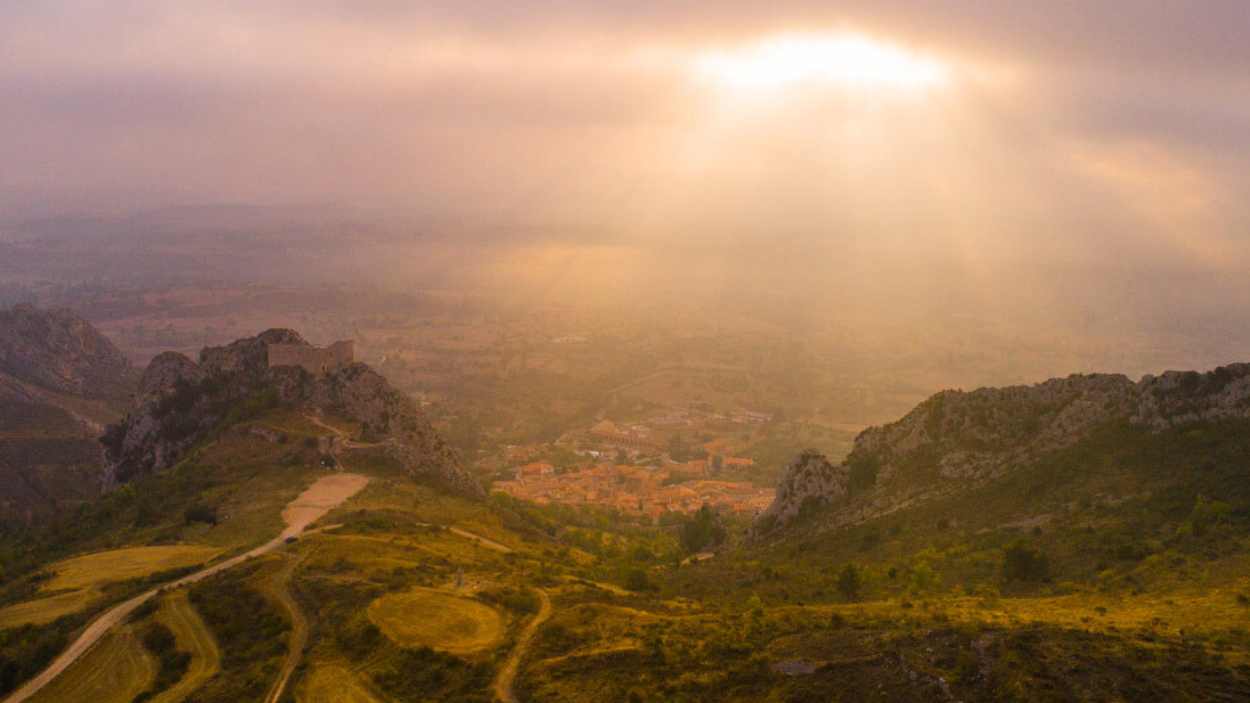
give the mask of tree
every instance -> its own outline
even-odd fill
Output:
[[[858,457],[849,462],[848,485],[849,492],[854,495],[861,493],[873,487],[877,479],[880,463],[878,458],[872,457]]]
[[[189,507],[184,512],[184,517],[185,523],[189,525],[198,522],[210,525],[217,525],[218,519],[216,508],[202,503],[196,503]]]
[[[848,601],[854,601],[858,599],[862,586],[862,578],[859,569],[853,564],[847,564],[842,570],[839,575],[837,584],[837,588],[840,594]]]
[[[909,574],[911,583],[910,585],[912,592],[918,594],[927,592],[937,581],[937,573],[927,561],[920,561],[911,567]]]
[[[1205,496],[1199,495],[1196,500],[1189,520],[1192,532],[1195,536],[1200,537],[1207,533],[1209,528],[1226,521],[1231,512],[1231,505],[1225,502],[1208,500]]]
[[[683,548],[689,553],[696,553],[720,544],[724,541],[727,533],[718,514],[705,504],[695,513],[682,523],[679,536]]]
[[[1003,575],[1005,581],[1039,582],[1049,579],[1049,564],[1045,555],[1021,541],[1017,541],[1006,549],[1004,554]]]
[[[756,594],[752,594],[747,603],[747,609],[753,620],[760,620],[764,617],[765,609],[764,604],[761,598]]]
[[[626,575],[625,582],[625,586],[629,591],[639,592],[651,590],[653,587],[646,572],[641,569],[636,568],[630,570]]]

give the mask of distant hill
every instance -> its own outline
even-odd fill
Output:
[[[25,304],[0,311],[0,518],[31,520],[41,513],[94,497],[100,491],[103,453],[98,439],[106,424],[119,418],[138,377],[122,353],[90,324],[70,310],[41,310]]]
[[[0,310],[0,372],[19,380],[55,392],[86,398],[115,399],[128,393],[135,378],[135,372],[122,352],[88,322],[69,310],[41,310],[29,305],[18,305],[8,310]]]
[[[836,466],[811,452],[794,459],[779,483],[776,501],[756,520],[755,536],[765,536],[801,523],[814,530],[849,526],[943,498],[956,498],[979,488],[1025,474],[1100,436],[1112,427],[1122,427],[1142,439],[1173,430],[1250,419],[1250,364],[1236,364],[1205,373],[1173,371],[1134,382],[1122,375],[1076,375],[1035,385],[936,393],[897,422],[863,431],[847,459]],[[1178,466],[1175,474],[1163,478],[1176,484],[1198,479]],[[1025,512],[1039,508],[1023,500],[1013,507]],[[1098,471],[1071,480],[1088,483]]]

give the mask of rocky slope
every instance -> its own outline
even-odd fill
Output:
[[[830,527],[851,524],[999,479],[1014,470],[1080,441],[1096,429],[1114,422],[1127,422],[1156,432],[1197,422],[1250,417],[1250,364],[1235,364],[1208,372],[1169,372],[1134,382],[1122,375],[1076,375],[1035,385],[937,393],[897,422],[862,432],[846,461],[835,467],[818,454],[804,453],[793,461],[780,480],[775,501],[757,520],[753,533],[758,537],[786,527],[815,509],[833,508],[821,523]]]
[[[197,362],[177,353],[167,352],[154,358],[143,374],[137,405],[121,424],[111,427],[104,440],[107,453],[106,479],[113,484],[174,465],[188,450],[248,403],[276,403],[346,416],[362,423],[362,441],[379,443],[414,475],[462,494],[477,497],[484,495],[481,486],[461,468],[454,452],[439,436],[415,404],[364,363],[356,363],[318,378],[297,367],[267,367],[268,344],[308,344],[299,334],[291,330],[271,329],[257,336],[202,350]]]
[[[122,353],[90,324],[68,310],[46,311],[23,305],[0,311],[0,520],[17,518],[28,522],[49,511],[96,496],[101,488],[100,476],[104,458],[98,439],[106,423],[116,421],[132,393],[136,374]]]
[[[19,305],[7,310],[0,310],[0,371],[21,380],[49,390],[89,398],[112,398],[129,393],[134,372],[128,360],[113,344],[90,324],[69,310],[43,311],[28,305]]]

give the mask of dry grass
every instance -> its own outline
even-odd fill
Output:
[[[50,570],[57,575],[43,587],[44,592],[92,588],[108,583],[143,577],[157,572],[191,566],[208,561],[220,551],[216,548],[194,545],[167,545],[159,546],[133,547],[89,554],[60,562],[51,566]]]
[[[1233,627],[1245,627],[1250,620],[1250,609],[1237,601],[1237,593],[1250,592],[1250,588],[1213,588],[1192,591],[1137,595],[1089,593],[1033,598],[915,597],[907,601],[875,601],[829,608],[846,613],[861,613],[880,617],[917,618],[943,615],[955,621],[1005,625],[1024,623],[1039,623],[1095,631],[1148,629],[1175,636],[1182,630],[1192,634],[1221,632]]]
[[[429,534],[412,536],[332,534],[320,535],[322,548],[310,561],[311,565],[324,569],[340,558],[350,561],[366,571],[381,572],[397,568],[412,568],[429,559],[444,559],[450,563],[468,567],[497,562],[500,558],[499,553],[450,532],[437,532]]]
[[[392,640],[401,646],[410,647],[426,646],[454,654],[463,655],[478,653],[500,643],[504,632],[504,621],[499,612],[483,603],[430,589],[419,588],[402,593],[385,596],[373,602],[368,609],[369,618]]]
[[[179,682],[156,697],[152,703],[180,703],[220,670],[220,651],[214,637],[190,602],[184,588],[172,593],[163,599],[158,617],[175,635],[178,650],[191,653],[191,661],[187,672]]]
[[[378,699],[360,682],[350,670],[343,666],[327,664],[315,666],[308,676],[297,697],[298,703],[378,703]]]
[[[83,610],[100,599],[102,588],[105,584],[144,577],[162,571],[196,565],[209,560],[221,551],[215,548],[193,545],[167,545],[169,546],[136,547],[93,553],[59,562],[47,568],[56,575],[39,590],[44,597],[0,609],[0,628],[16,627],[26,624],[42,624],[50,622],[62,616]]]
[[[34,703],[129,703],[153,682],[156,672],[156,663],[147,653],[132,631],[120,629],[108,635],[81,659],[29,700]]]
[[[17,604],[0,610],[0,630],[30,624],[39,625],[49,623],[63,616],[85,609],[99,597],[99,592],[92,590],[75,590]]]

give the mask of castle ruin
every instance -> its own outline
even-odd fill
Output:
[[[271,344],[267,347],[269,367],[288,366],[298,366],[314,376],[324,376],[354,363],[354,340],[337,341],[326,348],[297,344]]]

